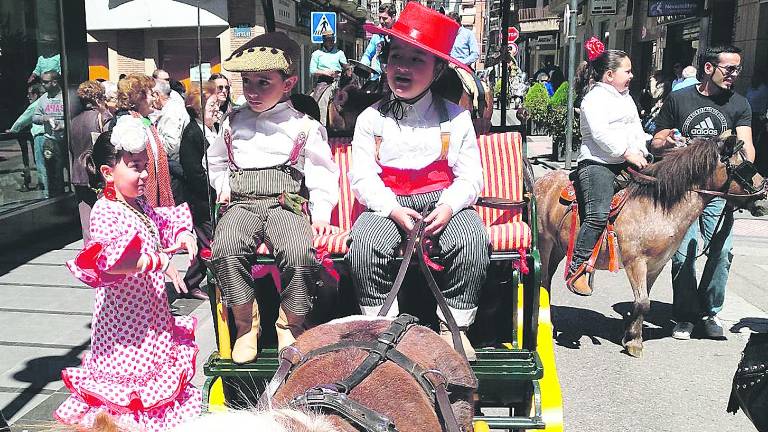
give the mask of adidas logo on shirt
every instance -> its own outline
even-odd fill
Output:
[[[711,117],[707,117],[707,118],[696,125],[690,130],[691,135],[704,136],[717,136],[720,134],[714,125],[713,121]]]

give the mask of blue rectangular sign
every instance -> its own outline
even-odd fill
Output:
[[[322,35],[331,31],[334,35],[334,39],[336,39],[336,12],[311,12],[311,25],[310,29],[311,33],[312,43],[322,43]]]
[[[672,16],[674,15],[681,16],[693,16],[699,13],[702,1],[698,0],[650,0],[648,4],[648,17]]]

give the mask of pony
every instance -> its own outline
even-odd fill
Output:
[[[765,181],[746,158],[740,141],[734,136],[724,139],[696,139],[686,147],[668,152],[663,159],[647,167],[627,188],[627,198],[614,224],[617,235],[621,261],[633,290],[634,298],[633,308],[626,324],[622,344],[628,354],[634,357],[642,356],[643,347],[642,332],[643,318],[650,308],[649,292],[659,274],[675,252],[689,227],[699,216],[708,202],[717,195],[738,206],[749,206],[765,194]],[[564,246],[568,244],[570,226],[569,207],[561,202],[561,192],[569,182],[568,173],[559,169],[542,177],[534,184],[534,194],[538,207],[538,228],[542,266],[542,284],[545,289],[550,290],[553,275],[566,253]],[[606,270],[609,263],[608,252],[603,247],[596,261],[595,269]]]
[[[303,360],[294,364],[289,376],[272,396],[272,406],[277,407],[288,407],[310,389],[327,388],[349,377],[368,356],[368,352],[358,346],[378,342],[395,326],[393,319],[359,316],[353,316],[329,322],[309,330],[302,334],[291,348]],[[349,399],[386,418],[401,432],[442,431],[441,416],[436,413],[434,396],[424,390],[424,381],[420,384],[409,371],[389,360],[382,363],[347,393]],[[431,329],[419,325],[409,324],[392,351],[397,350],[415,364],[410,370],[420,369],[424,371],[421,376],[431,382],[443,380],[450,396],[450,408],[461,430],[470,430],[474,412],[473,403],[477,380],[467,361]],[[339,431],[354,432],[358,430],[337,414],[325,412],[329,420]],[[339,350],[327,351],[328,346],[345,346]]]

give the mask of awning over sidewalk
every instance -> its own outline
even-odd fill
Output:
[[[86,25],[88,31],[103,30],[159,28],[188,27],[197,25],[197,0],[85,0],[86,6]],[[228,26],[228,12],[226,0],[210,0],[201,2],[201,10],[200,17],[202,26]]]

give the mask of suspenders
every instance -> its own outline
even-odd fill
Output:
[[[294,141],[293,146],[289,154],[289,159],[283,164],[276,166],[295,166],[300,159],[301,153],[305,146],[312,127],[312,121],[305,120],[306,126],[304,131],[299,132]],[[236,113],[236,110],[229,115],[229,121],[224,129],[223,136],[227,152],[230,171],[239,171],[242,169],[234,162],[233,145],[233,139],[230,124]]]
[[[433,104],[434,103],[440,119],[441,151],[439,158],[436,160],[446,160],[450,144],[451,131],[451,125],[445,100],[440,97],[434,96]],[[382,141],[382,135],[384,120],[383,115],[380,120],[375,126],[374,136],[375,146],[375,157],[377,162],[379,161],[380,149]]]

